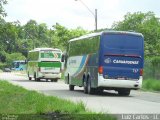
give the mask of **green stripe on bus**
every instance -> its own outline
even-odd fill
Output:
[[[39,62],[38,65],[38,67],[56,67],[60,68],[61,66],[61,62]]]

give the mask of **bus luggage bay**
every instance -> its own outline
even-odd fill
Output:
[[[61,63],[62,51],[60,49],[46,48],[37,48],[29,52],[28,57],[27,71],[29,79],[30,81],[33,77],[36,81],[39,81],[41,79],[50,79],[55,82],[59,79],[61,78]]]
[[[84,92],[90,94],[97,92],[103,91],[104,89],[109,90],[113,90],[117,91],[121,95],[129,95],[132,89],[138,90],[137,89],[141,88],[142,84],[143,74],[144,52],[144,39],[142,34],[140,33],[120,31],[105,31],[107,32],[94,33],[77,38],[70,40],[67,54],[67,68],[65,74],[65,81],[69,86],[69,90],[74,90],[74,86],[84,86]]]

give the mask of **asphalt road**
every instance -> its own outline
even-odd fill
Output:
[[[99,95],[92,95],[84,94],[83,92],[83,88],[75,87],[75,91],[69,91],[68,86],[61,80],[56,83],[54,82],[48,82],[44,81],[38,82],[33,81],[35,80],[29,81],[27,77],[23,75],[23,76],[15,74],[16,73],[0,73],[0,80],[6,80],[16,85],[19,85],[25,87],[26,89],[38,91],[47,95],[51,95],[60,97],[61,98],[68,99],[75,102],[83,102],[89,110],[97,112],[109,113],[116,114],[130,114],[128,113],[137,114],[135,113],[142,114],[146,114],[150,113],[156,114],[160,114],[160,93],[145,92],[139,91],[131,91],[131,93],[129,97],[124,97],[118,96],[116,92],[112,91],[105,91],[103,94]]]

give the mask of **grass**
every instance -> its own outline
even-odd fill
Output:
[[[19,86],[16,86],[9,83],[5,81],[0,81],[0,114],[17,114],[22,116],[29,117],[26,115],[30,115],[34,120],[35,115],[47,116],[48,115],[54,117],[59,117],[64,118],[60,120],[66,119],[70,120],[71,119],[79,120],[83,119],[88,120],[115,120],[116,118],[110,115],[99,114],[87,111],[83,103],[81,102],[77,103],[73,103],[70,101],[61,99],[56,97],[50,96],[46,96],[43,94],[39,93],[35,91],[29,91]],[[41,118],[36,118],[39,119]],[[33,116],[34,114],[34,118]]]
[[[160,91],[160,80],[150,79],[146,80],[143,81],[142,89],[152,91]]]

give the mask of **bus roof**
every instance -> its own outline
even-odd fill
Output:
[[[33,50],[29,51],[29,52],[42,51],[49,50],[53,51],[57,51],[62,52],[60,49],[54,48],[36,48]]]
[[[104,32],[92,33],[82,36],[80,36],[80,37],[69,40],[69,42],[70,42],[83,39],[92,37],[99,36],[103,34],[108,34],[106,33],[113,34],[128,34],[138,36],[144,37],[143,36],[141,33],[132,32],[128,31],[102,31]]]
[[[101,32],[97,33],[92,33],[82,36],[80,36],[80,37],[69,40],[69,42],[70,42],[83,39],[92,37],[99,36],[103,33]]]

